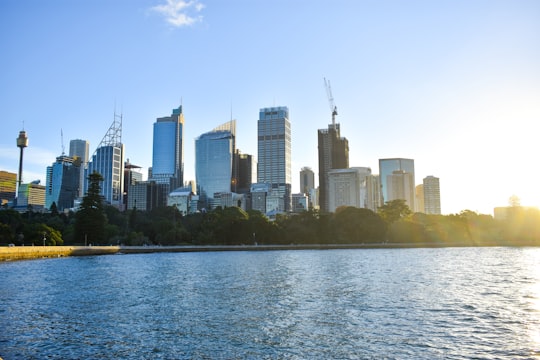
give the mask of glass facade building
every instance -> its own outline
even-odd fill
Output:
[[[414,159],[397,158],[389,158],[387,159],[379,159],[379,176],[381,188],[381,205],[382,205],[389,201],[400,199],[406,200],[409,207],[413,212],[415,208],[414,200],[415,196],[415,184]]]
[[[173,109],[171,116],[158,118],[153,126],[153,147],[152,170],[152,180],[158,183],[170,184],[171,189],[183,186],[184,156],[183,140],[184,134],[184,119],[182,107],[180,105],[177,109]]]
[[[70,141],[69,156],[73,158],[77,157],[81,160],[80,173],[80,181],[79,179],[80,184],[84,184],[85,179],[84,176],[84,170],[87,166],[89,158],[89,142],[85,140],[76,139]],[[84,197],[84,191],[83,186],[80,186],[79,192],[77,196],[80,197]]]
[[[94,172],[96,172],[102,175],[104,179],[101,185],[101,194],[106,202],[114,206],[121,208],[123,207],[123,186],[124,164],[124,148],[123,144],[119,144],[115,145],[108,145],[99,147],[92,157],[85,172],[85,178],[88,179],[88,176]],[[88,181],[85,181],[85,193],[88,187]]]
[[[50,209],[54,202],[59,212],[65,209],[73,208],[75,200],[78,197],[80,189],[80,173],[81,161],[79,160],[74,161],[74,159],[68,156],[63,155],[58,157],[53,165],[47,167],[45,194],[45,208]]]
[[[258,124],[258,154],[257,183],[270,183],[272,194],[283,199],[283,206],[280,205],[279,211],[283,212],[291,210],[291,185],[292,181],[291,166],[291,127],[289,119],[289,111],[287,107],[260,108]]]
[[[203,207],[207,207],[216,194],[221,193],[230,193],[233,176],[233,159],[235,152],[234,146],[235,140],[235,124],[231,122],[230,128],[226,129],[223,125],[213,130],[198,137],[195,141],[195,156],[196,178],[197,192],[200,197]]]

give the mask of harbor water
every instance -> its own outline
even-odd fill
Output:
[[[0,356],[4,359],[382,359],[540,359],[540,248],[476,248],[399,249],[170,253],[74,257],[0,263]]]

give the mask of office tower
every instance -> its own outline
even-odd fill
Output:
[[[142,167],[130,163],[128,158],[124,164],[124,186],[123,184],[124,191],[123,202],[125,206],[124,209],[130,209],[127,207],[128,203],[129,192],[131,186],[143,180],[143,176],[140,170]]]
[[[221,125],[211,131],[201,135],[195,140],[195,159],[197,192],[204,208],[208,207],[213,208],[213,199],[220,193],[230,193],[233,177],[233,158],[235,142],[236,124],[235,119],[229,122]]]
[[[432,176],[428,176],[423,179],[424,201],[425,214],[441,214],[440,189],[439,178]]]
[[[318,129],[318,147],[319,169],[319,200],[320,210],[324,212],[330,212],[329,199],[329,190],[328,175],[330,170],[335,169],[345,169],[349,167],[349,153],[348,140],[340,135],[340,123],[333,123],[328,126],[328,129]]]
[[[17,183],[17,174],[5,171],[0,171],[0,196],[1,206],[10,202],[13,202],[16,197]]]
[[[80,184],[84,184],[85,180],[84,176],[84,171],[87,166],[89,158],[89,142],[85,140],[76,139],[70,141],[69,156],[73,158],[77,157],[81,160],[80,173]],[[79,191],[77,197],[84,197],[84,187],[80,186]]]
[[[55,203],[58,211],[62,211],[66,209],[74,208],[76,198],[78,197],[80,185],[80,172],[81,162],[79,158],[75,159],[64,155],[56,157],[56,162],[47,167],[45,198],[45,209],[51,209],[52,204]]]
[[[305,193],[298,193],[296,194],[292,194],[292,212],[294,213],[298,213],[309,210],[308,197]]]
[[[373,175],[373,174],[366,177],[367,199],[366,208],[367,208],[377,213],[380,206],[381,190],[380,179],[379,175]]]
[[[305,194],[308,195],[310,190],[315,188],[314,175],[314,174],[313,170],[309,167],[303,167],[300,172],[300,191]]]
[[[253,156],[249,154],[243,154],[237,148],[235,155],[233,163],[233,171],[232,192],[240,194],[249,194],[251,186],[257,176],[256,171],[257,166],[255,160]]]
[[[44,208],[45,202],[46,187],[39,184],[39,180],[38,180],[31,183],[23,184],[19,187],[18,191],[17,202],[17,206],[22,207],[32,207],[32,210],[37,211]]]
[[[414,212],[418,212],[423,213],[425,212],[424,197],[424,184],[420,184],[415,187],[415,207]]]
[[[407,204],[412,211],[414,211],[415,184],[414,163],[414,159],[396,158],[390,158],[386,159],[379,159],[379,173],[381,184],[381,205],[384,205],[386,202],[399,199],[406,200]]]
[[[273,207],[277,206],[277,212],[285,212],[290,210],[291,206],[291,127],[289,119],[289,111],[287,107],[260,108],[258,124],[258,154],[257,183],[268,183],[271,187],[269,197],[276,197]]]
[[[177,108],[172,110],[172,116],[157,118],[153,126],[153,152],[151,176],[149,179],[162,184],[168,184],[170,191],[178,187],[183,186],[184,158],[184,118],[182,104]]]
[[[92,156],[85,173],[85,194],[88,188],[88,176],[95,172],[100,173],[104,180],[100,183],[101,187],[101,193],[105,202],[122,210],[123,210],[123,187],[124,165],[124,146],[121,139],[122,133],[122,116],[115,114],[113,122]]]
[[[367,195],[366,178],[371,175],[371,169],[366,167],[351,167],[353,168],[341,169],[333,169],[328,172],[328,198],[329,212],[335,212],[338,207],[345,206],[351,206],[359,208],[365,208],[367,201]]]
[[[167,196],[169,193],[169,184],[160,184],[153,181],[137,181],[131,185],[130,184],[127,205],[127,209],[131,210],[135,208],[142,211],[150,211],[156,208],[167,206]]]

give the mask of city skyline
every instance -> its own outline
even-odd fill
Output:
[[[187,5],[177,12],[160,0],[136,0],[131,2],[89,3],[42,2],[25,0],[3,2],[0,6],[0,43],[6,55],[0,59],[0,115],[3,135],[0,141],[0,169],[17,173],[19,153],[15,140],[20,130],[25,129],[30,143],[24,151],[23,183],[39,179],[45,184],[46,169],[62,152],[63,138],[89,140],[91,156],[115,114],[123,114],[124,159],[143,167],[144,175],[152,160],[152,123],[181,103],[185,109],[185,181],[195,179],[194,138],[214,125],[235,117],[238,125],[237,147],[247,154],[257,155],[257,115],[260,108],[284,105],[290,109],[292,136],[292,193],[299,192],[299,173],[302,167],[311,167],[318,179],[317,129],[325,128],[332,119],[322,78],[330,79],[342,135],[349,140],[349,167],[371,167],[375,174],[379,158],[409,158],[415,161],[416,184],[430,174],[440,179],[442,213],[446,214],[468,209],[492,215],[494,206],[506,206],[511,195],[517,195],[525,206],[540,206],[540,195],[535,186],[540,170],[530,167],[537,153],[535,124],[540,118],[540,3],[533,1],[425,1],[339,2],[331,6],[323,2],[305,3],[232,2],[225,4],[216,1],[168,2]]]

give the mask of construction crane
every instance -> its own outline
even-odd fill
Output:
[[[334,129],[335,127],[335,116],[338,115],[337,108],[334,103],[334,100],[332,94],[331,88],[330,81],[325,78],[324,79],[325,88],[326,90],[328,99],[332,116],[332,125]]]

